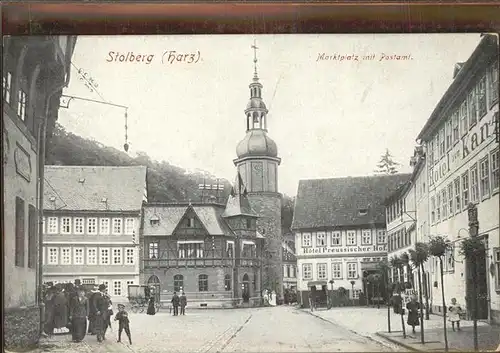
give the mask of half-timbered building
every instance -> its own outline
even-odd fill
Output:
[[[263,236],[257,232],[256,224],[258,217],[250,206],[246,193],[239,176],[238,181],[239,187],[229,197],[226,205],[214,202],[188,203],[150,203],[144,206],[141,234],[142,254],[141,282],[156,286],[162,302],[169,303],[173,292],[185,291],[190,307],[218,307],[255,306],[260,305]]]

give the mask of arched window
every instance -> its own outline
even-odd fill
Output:
[[[231,276],[227,274],[228,275],[225,275],[224,281],[225,285],[225,289],[226,291],[230,291],[231,289]]]
[[[176,292],[180,292],[183,288],[183,275],[179,275],[179,274],[174,276],[174,291]]]
[[[199,292],[208,291],[208,276],[204,274],[200,274],[198,278],[199,283]]]

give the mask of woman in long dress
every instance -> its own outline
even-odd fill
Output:
[[[411,301],[407,303],[406,307],[408,311],[408,315],[407,324],[412,327],[412,332],[415,333],[415,327],[420,325],[419,324],[419,312],[420,306],[416,299],[416,296],[412,296]]]
[[[72,324],[71,326],[72,338],[74,342],[81,342],[84,338],[86,334],[87,326],[87,318],[89,314],[89,302],[85,295],[85,291],[82,289],[78,289],[78,296],[72,299],[70,315]]]
[[[50,287],[45,297],[44,303],[45,303],[44,329],[45,333],[49,336],[53,335],[54,331],[54,303],[55,291],[55,287]]]
[[[62,288],[58,288],[58,291],[54,298],[54,328],[59,330],[63,328],[66,329],[68,322],[68,304],[67,299],[64,292]]]
[[[155,307],[154,296],[151,296],[149,300],[149,302],[147,312],[148,315],[155,315],[156,313]]]

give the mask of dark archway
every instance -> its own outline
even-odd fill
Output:
[[[250,282],[248,274],[245,273],[243,276],[242,281],[242,294],[243,302],[249,302],[250,296]]]

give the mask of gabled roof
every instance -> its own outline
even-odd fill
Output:
[[[233,232],[222,217],[224,209],[217,205],[212,204],[198,205],[171,205],[151,204],[144,207],[144,217],[143,234],[147,236],[171,236],[188,211],[191,209],[199,219],[202,224],[210,235],[218,235],[233,236]],[[154,225],[150,223],[153,218],[158,220],[158,224]]]
[[[147,168],[143,166],[126,166],[122,167],[108,166],[51,166],[45,166],[44,203],[44,210],[96,211],[139,211],[145,198]]]
[[[244,215],[242,216],[259,217],[253,210],[247,197],[246,187],[239,172],[238,171],[236,178],[235,184],[233,186],[226,205],[226,208],[223,214],[223,217],[230,217]]]
[[[297,194],[292,225],[292,230],[303,229],[326,228],[344,226],[359,226],[373,224],[385,224],[385,208],[382,201],[399,186],[408,180],[411,174],[394,174],[392,175],[385,175],[306,180],[300,180]]]

